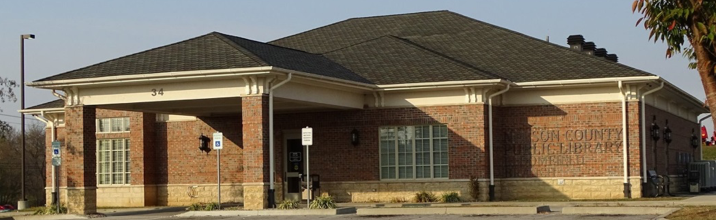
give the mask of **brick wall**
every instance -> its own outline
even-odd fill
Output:
[[[458,105],[454,106],[445,106],[406,108],[376,109],[292,114],[275,114],[275,128],[277,132],[275,138],[277,169],[277,180],[281,180],[283,173],[283,130],[296,130],[308,126],[313,128],[314,139],[310,151],[311,174],[319,174],[322,181],[355,181],[380,180],[379,171],[379,127],[386,126],[424,125],[446,124],[448,128],[449,154],[449,179],[466,179],[472,176],[484,177],[486,173],[485,140],[485,114],[483,105]],[[360,143],[357,147],[350,144],[350,134],[353,129],[358,129],[360,136]]]
[[[497,108],[495,122],[495,158],[497,166],[496,176],[503,178],[516,177],[580,177],[619,176],[623,175],[622,109],[620,101],[611,103],[594,103],[535,106],[523,106],[501,107]],[[628,133],[629,161],[632,167],[629,175],[639,175],[638,163],[639,159],[639,135],[636,131],[638,124],[638,104],[629,101],[627,119],[629,127],[627,129],[633,131]]]
[[[203,134],[211,139],[214,132],[221,131],[224,136],[223,150],[221,150],[222,182],[235,183],[244,181],[241,174],[243,168],[242,164],[241,133],[241,117],[205,117],[195,121],[167,122],[156,123],[156,154],[155,165],[157,169],[157,184],[193,184],[216,183],[216,151],[212,150],[208,153],[199,150],[199,136]]]
[[[663,134],[667,119],[669,122],[668,126],[672,131],[672,141],[669,145],[669,170],[668,175],[680,175],[687,167],[686,163],[679,163],[679,153],[684,153],[692,155],[696,159],[700,158],[700,154],[699,150],[692,147],[690,143],[692,132],[698,137],[700,127],[696,122],[690,121],[649,105],[646,105],[645,117],[647,128],[646,147],[647,169],[651,170],[656,168],[658,174],[662,175],[666,173],[666,163],[667,159],[666,152],[666,144]],[[650,130],[654,114],[656,117],[656,123],[660,128],[660,138],[657,142],[656,149],[656,164],[654,161],[654,142],[650,135]]]
[[[177,191],[194,184],[211,184],[216,182],[216,152],[205,153],[198,150],[200,133],[210,138],[215,131],[223,132],[225,139],[222,155],[222,183],[229,184],[262,181],[268,181],[267,116],[265,108],[266,96],[246,97],[243,116],[201,117],[197,121],[156,122],[154,114],[96,109],[84,107],[68,109],[67,128],[57,128],[58,139],[64,143],[70,141],[94,144],[94,138],[131,138],[132,185],[178,186]],[[275,154],[277,182],[283,181],[285,131],[297,131],[306,126],[314,128],[314,144],[311,148],[311,173],[320,175],[323,182],[379,181],[379,127],[386,126],[445,124],[449,131],[449,179],[466,179],[472,177],[489,178],[486,105],[455,105],[408,108],[369,109],[326,112],[275,114]],[[602,103],[568,104],[548,106],[511,106],[494,108],[496,178],[517,178],[532,177],[545,178],[564,177],[568,178],[622,176],[622,114],[620,102]],[[686,165],[677,161],[679,153],[694,153],[696,159],[699,155],[688,144],[692,128],[699,127],[694,123],[647,105],[647,123],[651,124],[651,115],[655,114],[662,129],[666,118],[675,134],[670,148],[670,174],[677,174]],[[638,102],[628,102],[629,176],[639,176],[641,172]],[[69,126],[81,124],[93,133],[95,126],[93,113],[97,118],[118,117],[130,117],[131,132],[125,133],[67,136],[67,132],[79,133]],[[94,172],[78,178],[70,178],[75,186],[94,185]],[[663,138],[659,143],[657,162],[659,173],[663,173],[665,157]],[[77,158],[67,158],[79,152],[63,149],[64,166],[78,166]],[[360,134],[360,144],[354,147],[350,142],[350,132],[356,128]],[[651,154],[651,139],[647,137],[647,156],[650,167],[655,166]],[[247,139],[253,153],[248,161],[244,160]],[[172,202],[171,198],[156,198],[160,201]],[[94,161],[94,155],[82,155],[89,160]],[[170,195],[159,190],[155,196]],[[62,178],[62,186],[66,186],[68,178]],[[241,120],[250,115],[256,120]],[[47,151],[49,165],[51,152],[49,147]],[[51,186],[51,178],[47,178],[47,187]],[[82,121],[71,116],[82,115]],[[46,145],[52,145],[49,134]],[[253,169],[252,173],[244,173],[247,168]],[[85,169],[96,164],[82,165]],[[243,200],[237,193],[236,201]],[[50,176],[50,168],[45,172]],[[556,189],[561,186],[549,186]]]

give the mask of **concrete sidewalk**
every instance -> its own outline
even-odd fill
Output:
[[[151,207],[108,209],[99,209],[98,212],[109,216],[131,216],[165,212],[170,215],[179,217],[200,216],[246,216],[301,215],[338,215],[347,214],[370,215],[399,215],[422,214],[447,214],[462,215],[466,214],[487,215],[535,214],[545,212],[555,212],[563,214],[605,214],[628,215],[645,215],[660,214],[664,216],[684,206],[716,206],[716,192],[697,195],[682,195],[691,197],[683,200],[637,200],[593,201],[529,201],[525,202],[517,201],[482,202],[446,203],[337,203],[338,210],[309,210],[305,209],[291,210],[279,210],[275,209],[259,210],[233,210],[201,212],[184,212],[185,207]],[[0,214],[0,220],[19,219],[82,219],[87,217],[78,215],[66,215],[32,216],[30,212],[9,212]],[[648,208],[633,208],[635,207],[650,207]]]

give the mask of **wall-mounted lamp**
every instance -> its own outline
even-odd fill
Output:
[[[354,128],[351,132],[351,144],[355,146],[357,146],[360,142],[359,132],[358,130]]]
[[[691,146],[694,148],[698,148],[698,147],[700,143],[699,138],[695,135],[694,130],[692,127],[691,142]]]
[[[660,128],[656,123],[656,117],[654,114],[653,119],[653,121],[651,127],[651,136],[654,141],[658,141],[660,138]]]
[[[208,146],[210,142],[210,138],[201,134],[198,139],[200,140],[199,150],[202,151],[206,152],[207,154],[212,150]]]
[[[664,141],[668,144],[672,142],[672,131],[668,126],[668,118],[666,121],[664,132]]]

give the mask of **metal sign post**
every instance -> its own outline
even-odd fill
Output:
[[[310,209],[310,198],[312,195],[312,184],[309,170],[310,166],[309,157],[309,146],[312,145],[312,128],[308,127],[302,129],[302,143],[306,148],[306,179],[307,187],[306,187],[308,191],[307,194],[307,208]]]
[[[221,181],[220,176],[220,154],[221,150],[223,147],[223,133],[219,132],[215,132],[213,135],[213,149],[217,151],[217,183],[218,199],[217,197],[218,205],[218,209],[221,209],[221,189],[220,185]]]
[[[58,168],[61,164],[61,154],[60,147],[61,143],[59,141],[55,140],[52,143],[52,161],[54,178],[53,183],[54,186],[52,190],[53,196],[55,199],[57,211],[57,213],[60,213],[60,202],[59,193],[57,188],[59,187],[59,170]]]

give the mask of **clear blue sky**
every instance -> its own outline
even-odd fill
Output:
[[[634,27],[639,15],[631,14],[631,0],[582,1],[566,0],[534,1],[530,0],[517,1],[491,0],[470,1],[384,0],[336,1],[332,0],[290,1],[263,0],[259,1],[168,1],[4,1],[0,2],[0,75],[19,80],[19,35],[27,33],[37,34],[37,39],[26,42],[26,80],[31,81],[129,54],[134,53],[216,31],[260,41],[268,41],[350,18],[438,10],[449,10],[479,20],[500,26],[541,39],[549,36],[551,42],[565,46],[567,35],[582,34],[586,39],[618,55],[621,63],[661,76],[701,100],[705,97],[697,72],[687,68],[687,60],[679,56],[665,60],[665,44],[647,41],[648,32],[641,27]],[[30,106],[53,100],[49,91],[27,88],[26,106]],[[17,115],[19,103],[0,103],[3,113]],[[20,119],[0,115],[0,119],[18,124]]]

